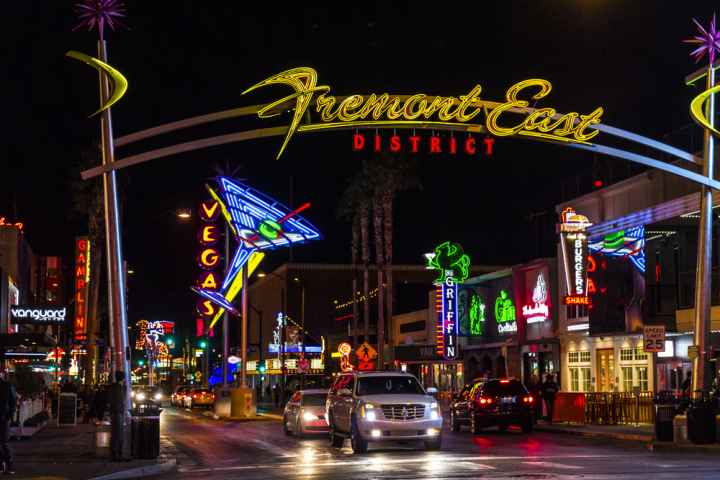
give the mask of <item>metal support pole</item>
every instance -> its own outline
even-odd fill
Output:
[[[711,303],[712,257],[712,190],[708,187],[702,186],[700,195],[701,207],[699,223],[694,318],[694,344],[697,348],[697,356],[693,360],[692,391],[708,388],[708,379],[706,374],[708,362],[706,350],[709,344]],[[703,175],[712,179],[714,172],[714,138],[709,130],[705,128],[704,135],[704,152]],[[710,124],[714,125],[715,102],[713,94],[707,101],[705,114]],[[715,86],[715,74],[713,69],[710,65],[707,74],[706,90]]]
[[[125,304],[125,270],[123,261],[116,174],[112,171],[103,175],[105,220],[108,269],[108,294],[110,327],[115,331],[115,357],[114,361],[115,371],[123,371],[125,378],[125,398],[123,411],[125,412],[125,427],[129,422],[129,407],[131,403],[131,383],[130,366],[128,362],[129,353],[127,323]],[[108,107],[103,113],[101,119],[101,137],[103,165],[114,163],[114,142],[111,111]],[[110,88],[108,76],[101,72],[99,77],[101,105],[110,97]],[[101,39],[98,43],[98,56],[101,61],[108,63],[106,43]],[[129,442],[124,442],[124,456],[129,456]]]
[[[247,319],[248,309],[248,271],[247,269],[248,265],[245,265],[242,269],[242,279],[243,283],[242,285],[241,300],[242,304],[241,311],[242,318],[241,329],[241,388],[247,387],[246,379],[247,369],[247,331],[248,323]]]
[[[222,375],[222,386],[227,389],[228,383],[227,383],[229,348],[229,319],[227,310],[226,310],[223,317],[222,329],[223,335],[222,369],[221,367]],[[229,244],[230,246],[228,222],[225,222],[225,273],[229,270],[230,259]],[[244,289],[245,284],[243,284]]]

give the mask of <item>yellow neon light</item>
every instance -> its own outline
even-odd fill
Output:
[[[217,201],[218,205],[220,205],[222,213],[226,220],[229,227],[236,236],[238,233],[235,229],[230,215],[228,209],[214,190],[208,186],[206,186],[213,199]]]
[[[232,302],[240,291],[243,283],[242,279],[243,276],[241,271],[235,278],[230,286],[230,287],[224,297],[230,302]],[[247,263],[244,268],[248,268],[248,277],[252,274],[263,259],[265,255],[263,252],[255,251],[251,255]],[[221,306],[210,323],[208,329],[213,328],[225,311]]]
[[[108,109],[123,97],[127,89],[128,83],[126,78],[117,70],[108,64],[103,62],[98,59],[76,51],[70,51],[66,52],[66,56],[86,63],[100,72],[107,74],[110,78],[111,92],[110,96],[104,104],[96,111],[91,116],[91,117]]]
[[[329,94],[330,86],[317,86],[317,72],[309,67],[299,67],[282,72],[250,87],[243,94],[268,85],[281,84],[290,86],[295,92],[261,108],[258,112],[259,118],[267,118],[279,115],[282,110],[288,108],[285,104],[294,100],[294,113],[284,140],[276,158],[281,156],[291,138],[295,133],[366,126],[383,128],[394,127],[410,127],[456,126],[467,131],[486,131],[497,136],[521,135],[562,142],[587,144],[600,131],[587,129],[592,125],[599,124],[604,110],[599,107],[585,115],[574,112],[559,115],[554,108],[541,108],[524,112],[529,105],[529,100],[518,99],[519,95],[532,87],[540,90],[529,97],[534,101],[544,98],[552,91],[552,85],[545,79],[529,79],[517,83],[508,89],[505,103],[485,101],[480,98],[482,87],[476,84],[467,94],[456,97],[429,96],[421,93],[408,96],[383,94],[359,95],[350,95],[338,102],[338,98]],[[526,114],[520,123],[509,127],[499,125],[498,120],[506,112]],[[315,113],[319,115],[319,123],[312,123],[309,107],[316,92]],[[482,112],[486,118],[484,124],[468,124]]]
[[[716,85],[716,86],[704,91],[693,99],[690,105],[690,113],[694,121],[704,128],[710,131],[715,136],[720,137],[720,132],[712,126],[705,115],[703,108],[704,104],[709,98],[720,90],[720,85]]]

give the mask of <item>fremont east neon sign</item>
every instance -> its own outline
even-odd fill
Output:
[[[330,96],[330,85],[317,85],[317,72],[309,67],[299,67],[276,74],[248,88],[244,94],[265,86],[277,84],[290,86],[294,92],[266,105],[257,112],[259,118],[268,118],[276,116],[288,109],[286,104],[294,102],[294,112],[285,138],[276,158],[280,157],[294,133],[360,127],[393,127],[422,128],[463,126],[470,130],[485,131],[496,136],[509,136],[518,135],[568,143],[587,144],[599,131],[588,127],[599,123],[604,110],[600,107],[585,115],[574,112],[559,115],[554,108],[548,107],[526,110],[529,106],[549,95],[552,89],[551,83],[543,79],[529,79],[516,83],[507,90],[504,102],[487,101],[481,98],[482,86],[477,84],[465,94],[457,97],[430,96],[422,93],[410,95],[391,95],[387,93],[364,95],[355,94],[344,97]],[[511,117],[508,113],[520,114],[523,118]],[[313,123],[312,116],[313,112],[320,120]]]

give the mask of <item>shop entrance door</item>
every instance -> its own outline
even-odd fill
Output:
[[[614,362],[614,349],[600,349],[596,350],[596,363],[597,367],[596,388],[597,392],[607,392],[611,391],[615,381]]]

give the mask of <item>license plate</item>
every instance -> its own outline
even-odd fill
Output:
[[[510,404],[514,403],[514,397],[502,397],[501,400],[501,404]]]

